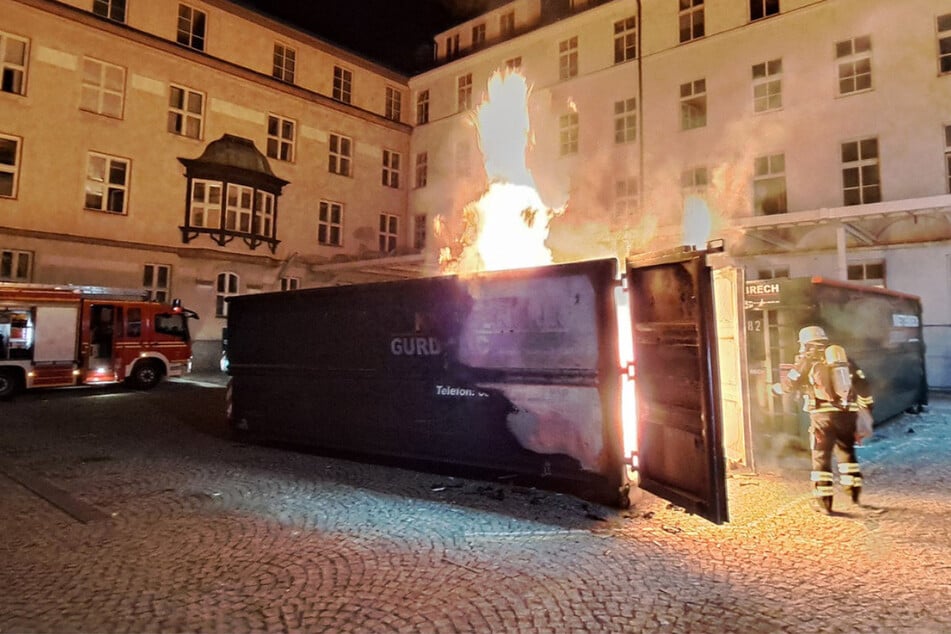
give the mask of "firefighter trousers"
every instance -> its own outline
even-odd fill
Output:
[[[812,412],[810,429],[812,456],[812,468],[811,479],[814,484],[814,494],[827,510],[831,510],[834,490],[833,453],[835,454],[840,484],[851,496],[853,502],[858,503],[862,485],[862,478],[855,450],[856,412],[843,411],[839,412]]]

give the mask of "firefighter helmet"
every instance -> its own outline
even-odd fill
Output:
[[[819,342],[827,342],[828,338],[823,328],[816,326],[808,326],[800,329],[798,338],[801,346],[806,346],[807,344]]]

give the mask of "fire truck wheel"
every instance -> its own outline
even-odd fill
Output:
[[[11,398],[22,389],[22,378],[17,372],[7,369],[0,369],[0,400],[5,400]]]
[[[137,362],[133,370],[132,375],[133,383],[137,389],[144,390],[152,389],[160,382],[163,373],[161,365],[157,361],[151,360]]]

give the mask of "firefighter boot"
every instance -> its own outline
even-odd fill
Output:
[[[852,502],[858,506],[863,482],[859,464],[855,462],[839,463],[839,473],[840,483],[846,491],[850,493]]]
[[[851,490],[851,495],[852,503],[856,505],[860,505],[861,486],[853,486]]]
[[[812,471],[811,478],[814,484],[813,494],[816,510],[828,515],[832,515],[833,493],[834,495],[833,473],[826,471]]]

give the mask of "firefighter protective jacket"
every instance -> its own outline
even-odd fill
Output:
[[[851,411],[856,413],[861,407],[871,411],[874,401],[865,374],[852,360],[848,358],[848,369],[851,380],[851,387],[843,403],[823,396],[830,390],[823,389],[815,384],[815,377],[819,375],[814,369],[816,365],[824,363],[823,354],[825,347],[816,347],[800,352],[796,357],[794,367],[782,379],[782,387],[785,392],[799,391],[803,397],[803,409],[810,413]]]

